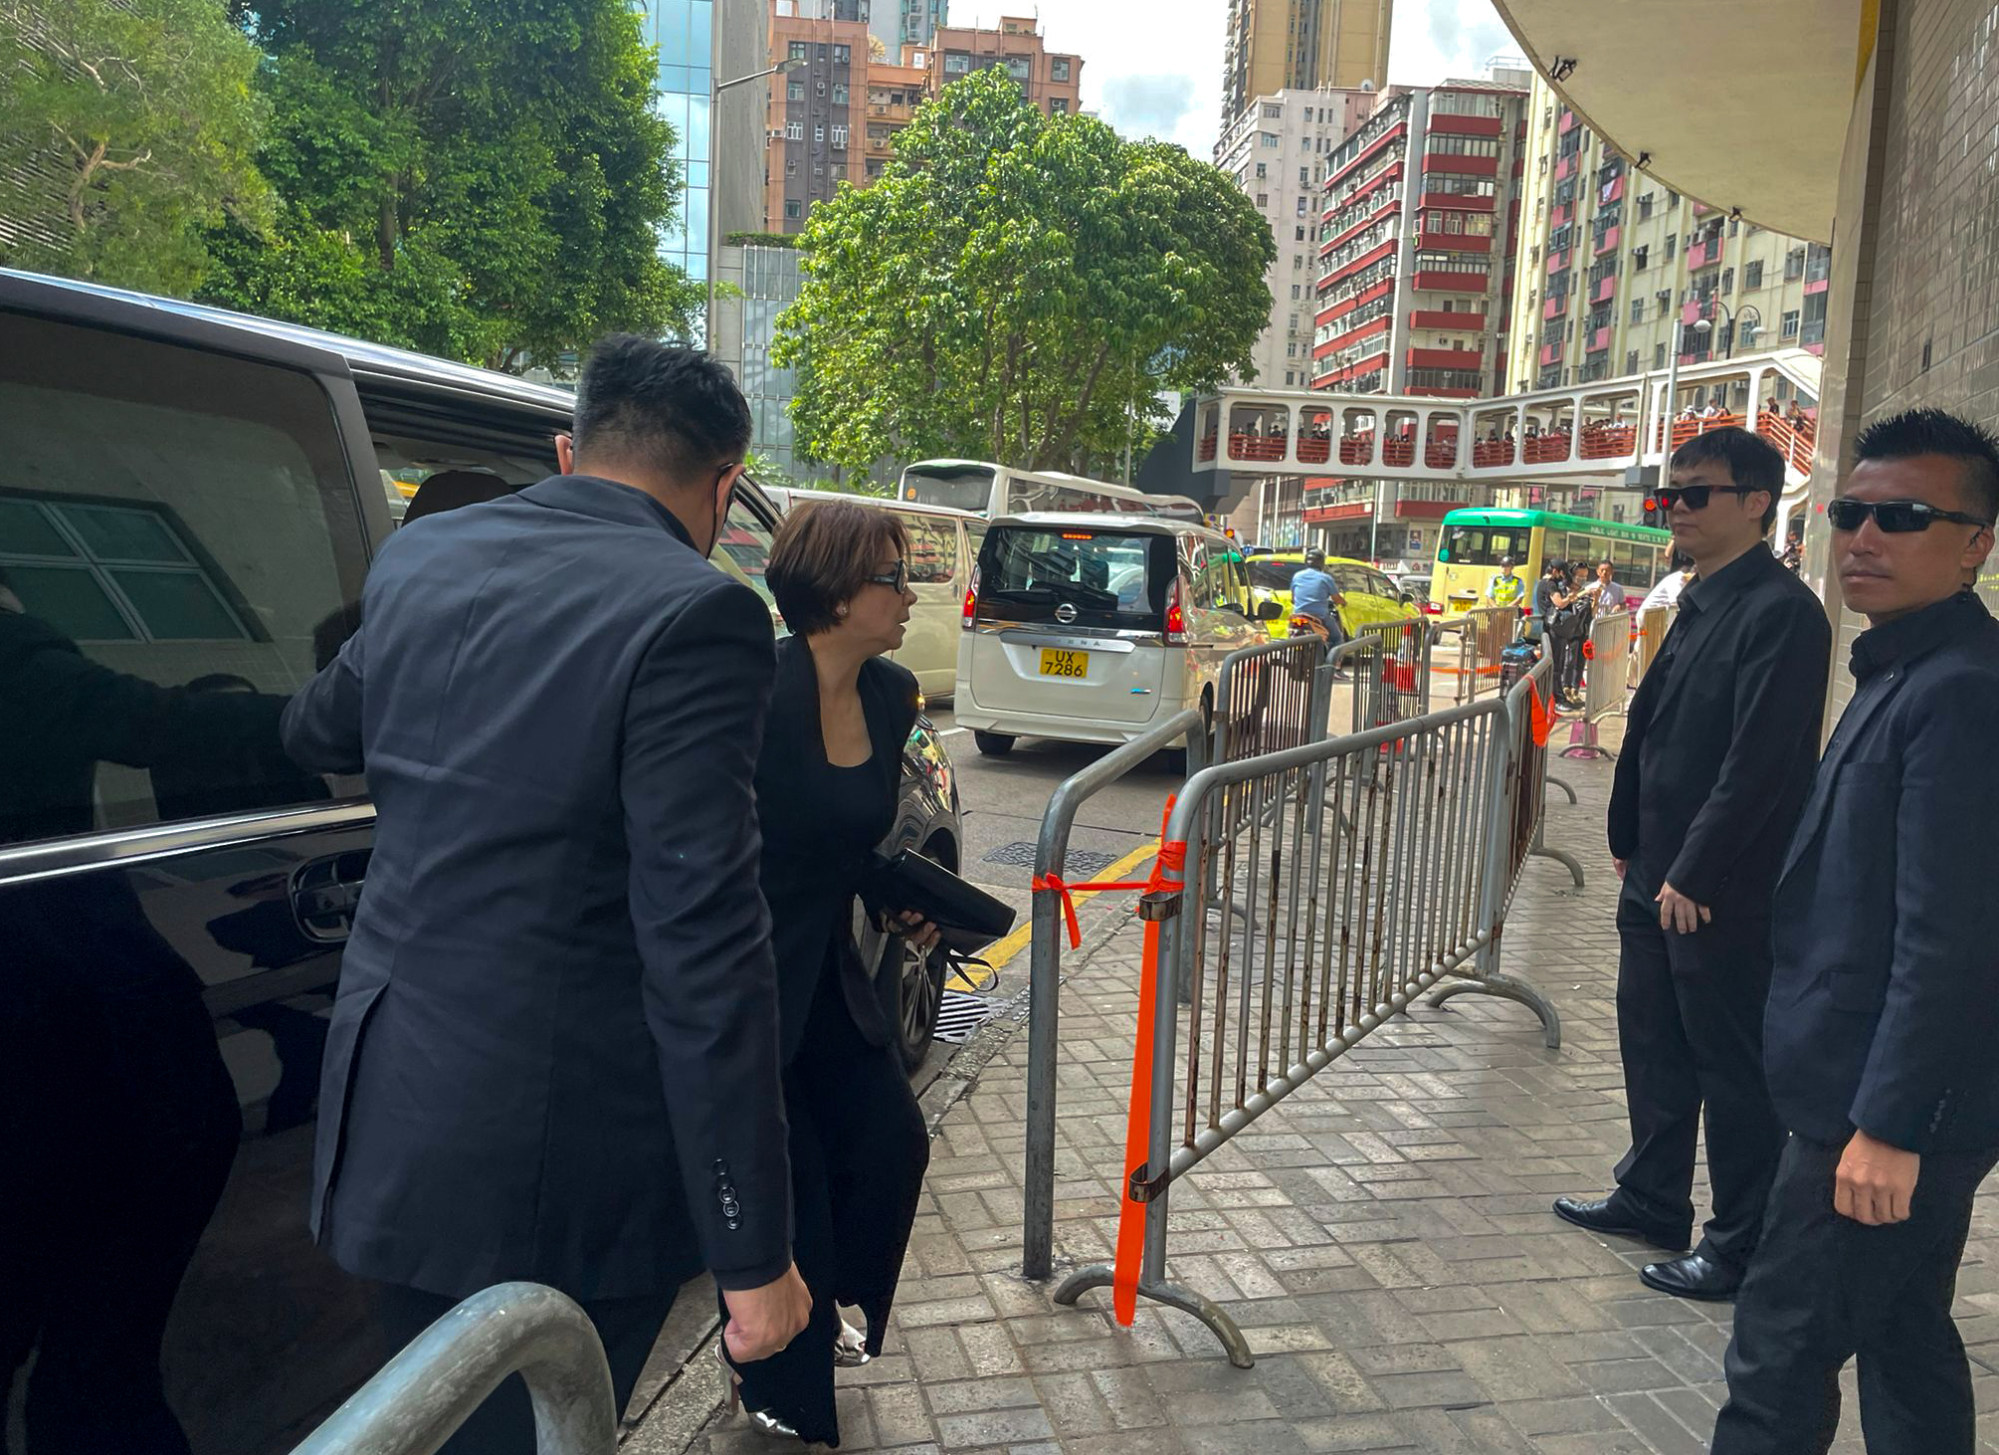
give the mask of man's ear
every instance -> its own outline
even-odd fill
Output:
[[[559,474],[574,474],[574,447],[573,436],[567,432],[557,432],[553,438]]]

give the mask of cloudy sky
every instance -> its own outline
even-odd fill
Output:
[[[1050,48],[1083,55],[1083,103],[1122,132],[1135,136],[1154,135],[1183,144],[1195,157],[1209,158],[1218,133],[1226,0],[950,0],[951,22],[993,25],[1001,14],[1038,14]],[[1434,83],[1450,75],[1477,76],[1489,56],[1515,47],[1487,0],[1395,0],[1389,80],[1411,84]]]

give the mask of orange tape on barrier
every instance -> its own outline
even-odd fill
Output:
[[[1032,877],[1030,886],[1034,893],[1052,892],[1060,894],[1071,949],[1080,948],[1081,942],[1079,918],[1072,895],[1077,892],[1098,892],[1112,890],[1133,890],[1148,891],[1154,887],[1153,880],[1137,881],[1098,881],[1078,883],[1068,883],[1055,874]]]
[[[1163,921],[1146,920],[1136,1043],[1133,1061],[1119,1221],[1113,1276],[1114,1314],[1120,1326],[1130,1327],[1135,1319],[1136,1298],[1145,1241],[1145,1206],[1131,1196],[1132,1177],[1146,1166],[1152,1111],[1153,1042],[1156,1008],[1156,983]],[[1186,841],[1165,841],[1165,821],[1162,822],[1162,847],[1150,878],[1150,891],[1183,889]],[[1172,800],[1168,800],[1166,818],[1170,820]]]
[[[1536,747],[1546,747],[1554,720],[1537,685],[1530,677],[1530,725],[1533,742]]]

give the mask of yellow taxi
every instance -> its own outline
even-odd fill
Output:
[[[1418,617],[1421,609],[1380,570],[1363,561],[1328,556],[1325,568],[1334,578],[1343,601],[1338,610],[1345,635],[1352,637],[1359,626]],[[1265,623],[1272,637],[1288,636],[1292,601],[1290,584],[1293,575],[1305,565],[1306,552],[1292,551],[1256,555],[1246,560],[1255,601],[1274,600],[1283,608],[1283,617]]]

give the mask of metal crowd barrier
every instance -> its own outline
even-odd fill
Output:
[[[299,1445],[293,1455],[432,1455],[505,1378],[518,1372],[527,1385],[533,1410],[539,1455],[612,1455],[616,1447],[616,1419],[612,1381],[602,1346],[590,1320],[573,1301],[551,1287],[516,1281],[489,1288],[463,1301],[406,1347]]]
[[[1031,908],[1029,1042],[1024,1190],[1023,1271],[1028,1278],[1047,1278],[1052,1266],[1054,1160],[1057,1095],[1056,1068],[1059,1044],[1059,1005],[1065,912],[1061,893],[1036,892]],[[1070,835],[1078,812],[1086,801],[1158,752],[1184,744],[1189,774],[1198,774],[1210,760],[1209,722],[1199,710],[1187,709],[1093,762],[1063,782],[1050,797],[1041,826],[1034,868],[1035,885],[1064,877]]]
[[[1127,1184],[1118,1267],[1084,1267],[1065,1280],[1054,1297],[1067,1305],[1092,1288],[1115,1284],[1124,1322],[1137,1295],[1187,1311],[1211,1327],[1240,1368],[1254,1362],[1241,1332],[1217,1304],[1166,1279],[1169,1187],[1249,1124],[1447,977],[1446,995],[1476,990],[1513,999],[1536,1011],[1551,1047],[1559,1045],[1559,1017],[1538,992],[1496,969],[1504,915],[1526,855],[1540,848],[1540,795],[1544,789],[1546,717],[1538,733],[1531,695],[1549,674],[1545,662],[1504,696],[1444,709],[1337,739],[1209,766],[1189,779],[1170,816],[1159,876],[1140,909],[1160,930],[1139,1020],[1152,1028],[1134,1067],[1133,1143],[1146,1149]],[[1183,1051],[1176,991],[1189,998]],[[1247,812],[1216,808],[1247,799]]]
[[[1604,718],[1624,709],[1630,677],[1633,644],[1630,613],[1621,611],[1593,618],[1584,650],[1584,706],[1580,721],[1575,726],[1570,746],[1564,749],[1562,757],[1601,758],[1614,756],[1598,742],[1598,726]]]
[[[1433,676],[1442,675],[1452,678],[1452,705],[1472,701],[1489,691],[1500,690],[1503,669],[1502,650],[1516,638],[1522,617],[1518,606],[1476,608],[1439,623],[1438,631],[1455,639],[1455,660],[1451,665],[1435,664],[1432,668]]]
[[[1350,731],[1359,732],[1420,716],[1430,708],[1432,651],[1437,629],[1422,617],[1363,625],[1332,654],[1333,669],[1352,671],[1352,704]]]
[[[1658,653],[1677,613],[1676,607],[1668,606],[1642,611],[1637,615],[1637,635],[1633,645],[1629,682],[1632,687],[1639,685]]]

